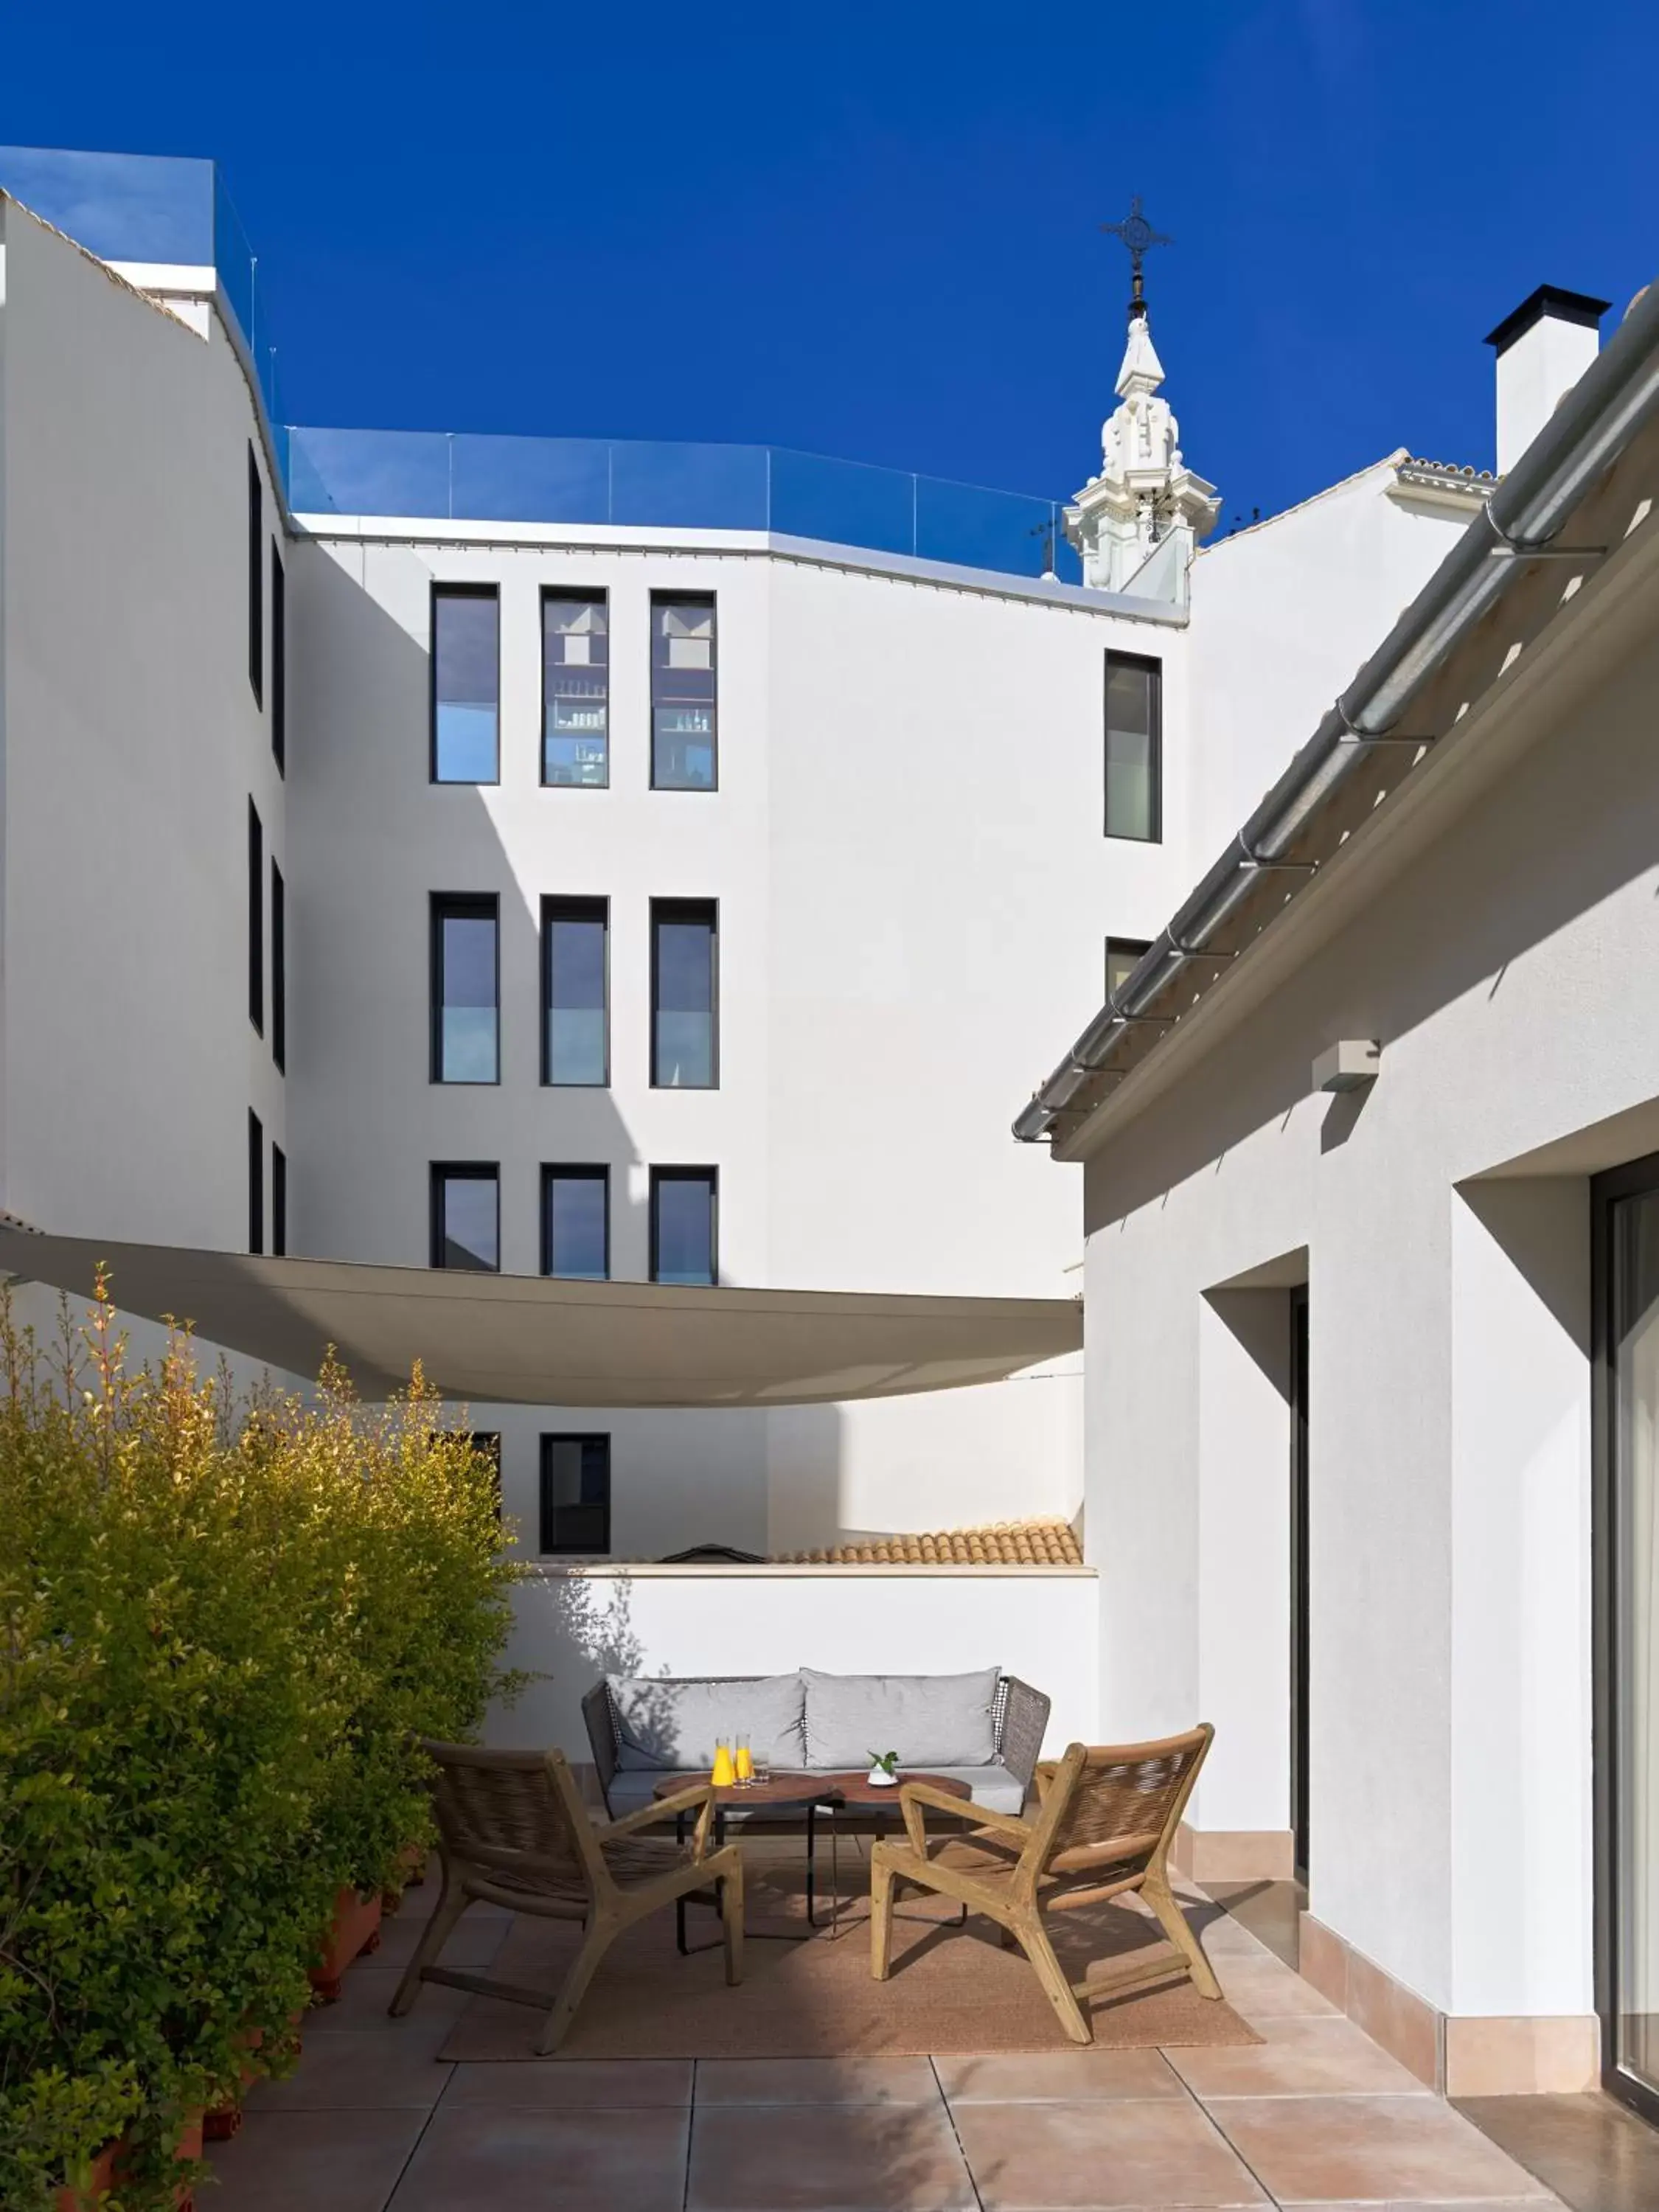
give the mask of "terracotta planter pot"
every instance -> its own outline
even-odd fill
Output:
[[[404,1889],[422,1885],[424,1881],[428,1853],[424,1846],[411,1844],[404,1848],[399,1857],[398,1864],[402,1878],[397,1887],[384,1889],[381,1893],[383,1912],[387,1915],[394,1914],[398,1908]]]
[[[360,1954],[378,1949],[382,1908],[379,1894],[363,1899],[352,1888],[343,1886],[337,1893],[332,1920],[322,1960],[308,1972],[316,2002],[325,2003],[337,2001],[341,1994],[341,1980],[346,1966]]]
[[[128,2147],[125,2136],[106,2146],[93,2163],[85,2190],[64,2186],[56,2194],[55,2212],[92,2212],[122,2180]],[[175,2145],[173,2156],[181,2162],[198,2160],[203,2155],[205,2116],[198,2111],[187,2116]],[[176,2212],[194,2212],[194,2191],[182,2185],[175,2193]]]
[[[239,2132],[242,2121],[242,2097],[249,2087],[260,2077],[260,2068],[245,2063],[240,2067],[237,2093],[224,2103],[207,2110],[204,2117],[203,2133],[206,2142],[229,2141]],[[263,2040],[263,2031],[246,2028],[236,2039],[238,2046],[252,2053],[258,2049]]]
[[[115,2160],[121,2146],[118,2142],[107,2144],[92,2163],[86,2187],[82,2189],[65,2185],[58,2190],[55,2200],[55,2212],[90,2212],[113,2187]]]

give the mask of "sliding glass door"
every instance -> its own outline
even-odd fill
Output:
[[[1601,2003],[1604,2026],[1604,2069],[1608,2087],[1653,2118],[1659,2118],[1659,1155],[1597,1178],[1594,1188],[1596,1255],[1598,1382],[1597,1643],[1598,1646],[1597,1781],[1600,1841]]]

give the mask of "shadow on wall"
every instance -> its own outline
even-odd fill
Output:
[[[606,1674],[640,1677],[647,1673],[645,1648],[633,1624],[633,1580],[623,1571],[591,1579],[577,1572],[532,1576],[519,1585],[515,1595],[516,1628],[509,1662],[533,1669],[532,1682],[514,1705],[492,1713],[487,1733],[492,1743],[520,1747],[561,1746],[574,1760],[591,1757],[580,1702]],[[659,1735],[666,1727],[670,1711],[665,1692],[659,1705],[647,1693],[635,1709],[634,1724]]]

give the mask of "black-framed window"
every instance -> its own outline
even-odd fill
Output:
[[[544,897],[542,903],[543,945],[543,1019],[542,1081],[547,1085],[603,1087],[609,1083],[608,972],[608,903],[605,899]]]
[[[285,573],[276,538],[271,538],[270,550],[271,593],[270,622],[270,740],[272,752],[280,774],[285,774],[286,724],[286,639]]]
[[[1161,660],[1109,651],[1105,655],[1104,771],[1105,793],[1104,828],[1107,836],[1146,842],[1161,841]]]
[[[271,994],[271,1039],[273,1060],[279,1071],[285,1071],[286,1036],[286,959],[285,883],[280,868],[273,857],[270,870]]]
[[[248,674],[256,702],[264,707],[264,564],[265,544],[263,513],[263,492],[258,461],[252,441],[247,447],[247,559]]]
[[[476,1272],[500,1272],[499,1166],[492,1163],[434,1163],[431,1169],[431,1263],[434,1267]]]
[[[1140,959],[1150,949],[1150,941],[1109,936],[1105,940],[1104,978],[1106,996],[1109,999],[1121,988]]]
[[[274,1256],[286,1256],[288,1246],[287,1233],[287,1164],[285,1153],[282,1147],[273,1143],[271,1149],[271,1252]]]
[[[501,1431],[470,1431],[468,1440],[473,1450],[487,1460],[492,1467],[495,1511],[499,1519],[502,1510],[502,1439]]]
[[[712,594],[653,592],[651,603],[652,646],[653,787],[659,789],[714,790],[717,784],[717,656],[715,600]]]
[[[258,1116],[250,1109],[247,1117],[247,1148],[248,1249],[252,1255],[263,1254],[264,1239],[264,1131]]]
[[[609,638],[607,596],[603,592],[544,589],[542,597],[543,647],[543,783],[549,786],[602,787],[609,782],[608,730]]]
[[[652,1083],[657,1087],[718,1088],[718,917],[714,902],[658,899],[651,908]]]
[[[494,895],[434,894],[431,900],[431,1080],[448,1084],[494,1084],[499,1080],[500,1053],[499,984],[499,902]]]
[[[653,1167],[650,1175],[649,1234],[650,1279],[654,1282],[685,1285],[713,1285],[718,1280],[718,1176],[713,1167]]]
[[[611,1550],[611,1437],[605,1433],[544,1434],[541,1439],[539,1550],[544,1554],[605,1555]]]
[[[499,781],[500,629],[498,591],[495,586],[434,585],[431,611],[431,780],[440,783],[489,784]]]
[[[263,829],[258,810],[250,798],[247,811],[247,909],[248,1011],[252,1026],[260,1035],[264,1035],[264,872]]]
[[[548,1276],[574,1280],[604,1280],[609,1279],[609,1170],[605,1165],[582,1164],[545,1164],[542,1170],[542,1272]]]

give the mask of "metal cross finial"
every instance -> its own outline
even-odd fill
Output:
[[[1101,224],[1102,232],[1117,237],[1125,246],[1131,258],[1133,284],[1130,314],[1145,313],[1143,265],[1145,253],[1152,247],[1174,243],[1170,237],[1156,232],[1144,216],[1141,195],[1133,195],[1129,214],[1121,222]]]

